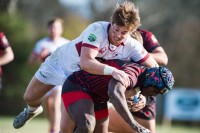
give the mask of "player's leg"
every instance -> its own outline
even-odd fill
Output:
[[[91,97],[86,93],[81,91],[80,92],[77,85],[74,89],[76,90],[74,92],[72,91],[73,85],[70,92],[67,92],[69,88],[69,86],[63,89],[62,97],[62,100],[64,104],[65,108],[69,115],[71,119],[72,120],[73,120],[76,125],[75,133],[84,133],[93,132],[95,127],[96,122],[95,117],[94,108],[94,104]],[[64,131],[68,131],[69,130],[65,128],[69,126],[62,126],[61,128],[61,132],[64,133]],[[65,123],[68,124],[67,120]],[[63,120],[63,116],[62,114],[62,118]],[[71,83],[69,82],[68,82],[69,84]],[[63,124],[64,123],[60,124],[63,125]],[[62,110],[63,112],[63,109]]]
[[[29,84],[24,94],[24,99],[27,104],[27,108],[16,117],[13,123],[14,128],[19,128],[23,126],[26,122],[39,114],[43,111],[43,109],[41,105],[42,99],[47,92],[51,90],[54,86],[55,85],[62,85],[64,82],[67,76],[64,71],[62,67],[62,58],[60,58],[61,54],[61,53],[57,48],[57,50],[50,55],[50,56],[45,59],[45,62],[42,63],[40,67],[35,74]]]
[[[30,106],[34,108],[35,107],[37,107],[41,105],[42,99],[44,95],[54,87],[54,85],[52,85],[44,84],[44,83],[40,81],[34,76],[30,82],[24,94],[24,99],[26,103]]]
[[[101,119],[96,121],[96,125],[95,128],[94,133],[108,133],[108,127],[109,121],[108,117]]]
[[[51,90],[51,91],[46,94],[44,99],[43,102],[43,108],[44,106],[46,116],[49,122],[49,133],[58,133],[60,130],[60,126],[61,110],[61,92],[62,86],[57,86],[55,87]]]
[[[84,99],[80,99],[80,100],[72,104],[68,107],[68,111],[71,118],[75,121],[76,125],[76,129],[75,132],[78,133],[84,133],[93,132],[95,128],[96,123],[94,109],[94,105],[92,101],[93,100]]]
[[[133,131],[131,127],[125,122],[121,116],[120,116],[112,105],[110,105],[108,109],[109,109],[109,124],[108,129],[110,133],[114,132],[115,133],[134,133],[134,132],[136,133],[136,131]]]
[[[107,102],[99,103],[100,102],[95,102],[94,105],[95,114],[96,124],[95,128],[94,133],[108,133],[109,116],[109,115]],[[95,98],[94,101],[96,101]]]
[[[61,111],[62,115],[60,125],[60,133],[74,133],[75,127],[76,129],[76,124],[75,123],[70,117],[68,113],[63,104],[63,103],[62,101],[61,107]]]
[[[52,85],[48,85],[41,82],[34,76],[30,82],[24,94],[24,99],[27,104],[27,108],[24,109],[15,119],[13,123],[14,128],[19,128],[23,126],[28,120],[30,120],[41,113],[42,113],[43,109],[41,105],[42,99],[45,94],[53,87]]]

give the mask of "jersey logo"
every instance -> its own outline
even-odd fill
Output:
[[[40,75],[44,78],[48,78],[40,71],[39,70]]]
[[[94,34],[90,34],[88,38],[88,39],[90,42],[94,42],[96,40],[96,36]]]

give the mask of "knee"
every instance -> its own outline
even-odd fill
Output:
[[[84,133],[90,133],[94,132],[95,127],[96,123],[96,121],[94,117],[87,119],[79,123],[77,123],[77,127],[76,131],[82,131]]]
[[[24,93],[23,98],[26,103],[32,105],[37,105],[41,103],[41,99],[37,99],[37,97],[30,93]]]
[[[29,102],[33,101],[32,100],[29,94],[28,93],[24,93],[23,97],[24,101]]]

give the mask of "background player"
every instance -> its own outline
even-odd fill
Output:
[[[55,17],[51,19],[47,22],[48,34],[48,36],[43,38],[36,42],[35,46],[29,58],[29,61],[28,61],[30,65],[37,64],[39,64],[45,60],[46,58],[47,57],[60,46],[69,42],[69,40],[61,36],[63,32],[63,25],[64,21],[61,18]],[[47,118],[49,122],[49,133],[58,133],[60,129],[61,109],[61,90],[62,86],[57,86],[55,87],[45,95],[43,102],[43,104]]]
[[[9,63],[14,60],[14,54],[12,49],[4,33],[0,31],[0,93],[1,93],[2,85],[2,77],[3,71],[2,73],[2,68],[1,66],[5,65]]]

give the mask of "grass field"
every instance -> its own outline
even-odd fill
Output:
[[[48,133],[48,124],[46,119],[42,118],[35,118],[32,120],[22,128],[18,129],[14,129],[12,125],[12,124],[14,117],[4,117],[0,116],[0,133]],[[168,127],[170,126],[165,126],[157,125],[157,133],[200,133],[200,126],[193,126],[193,127],[185,125],[179,125]]]

